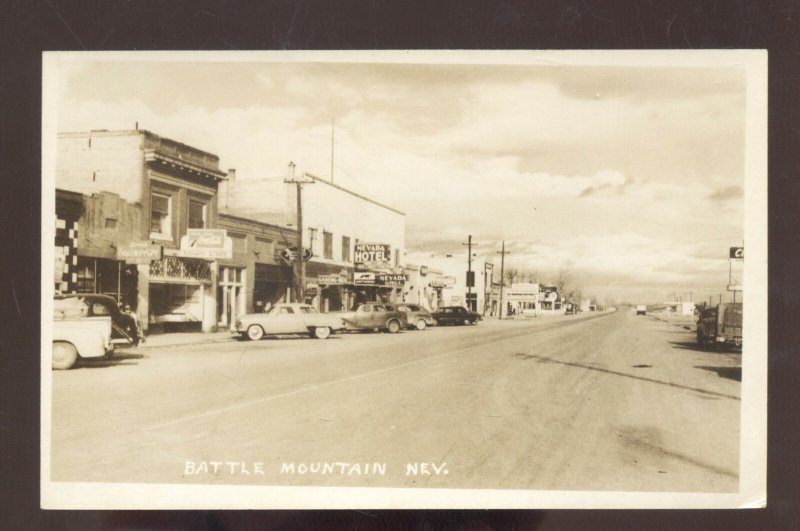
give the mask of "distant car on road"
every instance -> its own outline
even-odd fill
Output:
[[[647,313],[647,307],[644,305],[638,305],[636,308],[636,315],[646,315]]]
[[[396,333],[403,329],[408,327],[408,319],[406,313],[398,310],[396,305],[377,302],[371,302],[359,305],[354,311],[346,312],[341,312],[334,314],[344,321],[347,330],[384,330],[390,333]]]
[[[436,311],[432,315],[437,324],[442,325],[453,324],[464,325],[468,324],[473,325],[477,324],[477,321],[481,320],[481,316],[478,313],[470,311],[463,307],[457,306],[445,306]]]
[[[411,329],[424,330],[427,326],[431,326],[435,324],[435,321],[431,313],[426,309],[416,304],[404,304],[397,304],[397,309],[402,312],[406,313],[408,322],[408,328]]]
[[[267,335],[290,335],[301,334],[320,339],[326,339],[332,334],[345,328],[343,321],[334,315],[319,313],[312,305],[296,303],[281,303],[274,306],[264,313],[246,314],[237,319],[233,330],[243,338],[257,341]]]

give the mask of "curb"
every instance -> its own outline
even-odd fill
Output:
[[[201,339],[184,342],[165,343],[155,344],[149,344],[146,342],[136,347],[124,347],[118,350],[133,350],[137,351],[144,350],[185,346],[193,346],[212,343],[219,343],[237,339],[233,335],[222,338],[215,338]]]

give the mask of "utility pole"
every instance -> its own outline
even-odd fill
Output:
[[[332,184],[334,181],[334,119],[331,120],[331,167],[330,178]]]
[[[298,241],[295,259],[295,276],[296,280],[295,297],[295,302],[304,302],[305,284],[305,263],[303,260],[303,226],[302,203],[302,184],[312,184],[316,181],[312,179],[308,180],[296,180],[294,175],[296,164],[290,161],[289,165],[290,179],[285,179],[284,183],[296,185],[297,205],[297,229]]]
[[[502,319],[503,315],[504,306],[503,305],[503,299],[504,277],[504,259],[505,255],[511,253],[505,251],[505,245],[503,240],[502,245],[502,250],[497,253],[501,255],[501,275],[500,298],[500,307],[499,318]]]
[[[472,238],[471,233],[468,237],[468,242],[461,245],[468,245],[468,263],[467,282],[466,282],[468,291],[467,300],[467,305],[470,311],[475,311],[478,309],[472,307],[472,289],[474,282],[474,276],[471,267],[472,252],[471,250],[473,245],[478,245],[472,243]]]

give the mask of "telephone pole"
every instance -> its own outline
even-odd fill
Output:
[[[504,277],[504,259],[505,255],[511,253],[505,251],[505,245],[503,240],[502,245],[502,250],[496,253],[501,254],[501,275],[500,298],[500,305],[499,318],[502,319],[504,306],[503,305],[503,299]]]
[[[334,119],[331,120],[331,173],[330,178],[332,184],[334,181]]]
[[[303,226],[302,203],[302,184],[312,184],[316,181],[312,179],[304,180],[296,180],[294,175],[296,166],[294,162],[289,162],[290,179],[285,179],[284,183],[296,185],[297,205],[297,240],[298,240],[295,258],[295,277],[296,281],[295,294],[295,302],[304,302],[305,284],[305,263],[303,259]]]
[[[472,250],[472,246],[477,244],[472,244],[472,238],[471,233],[468,237],[468,242],[461,244],[468,246],[468,268],[466,282],[468,291],[467,298],[467,305],[470,311],[476,311],[478,308],[473,308],[472,303],[472,288],[474,284],[474,275],[471,268]]]

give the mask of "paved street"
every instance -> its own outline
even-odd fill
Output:
[[[736,491],[738,482],[741,354],[697,351],[691,330],[627,311],[516,321],[485,321],[474,327],[442,327],[396,334],[345,334],[327,339],[269,339],[258,342],[230,341],[197,345],[118,351],[115,360],[83,364],[72,371],[53,371],[52,479],[58,481],[87,481],[269,485],[310,485],[648,491]]]

